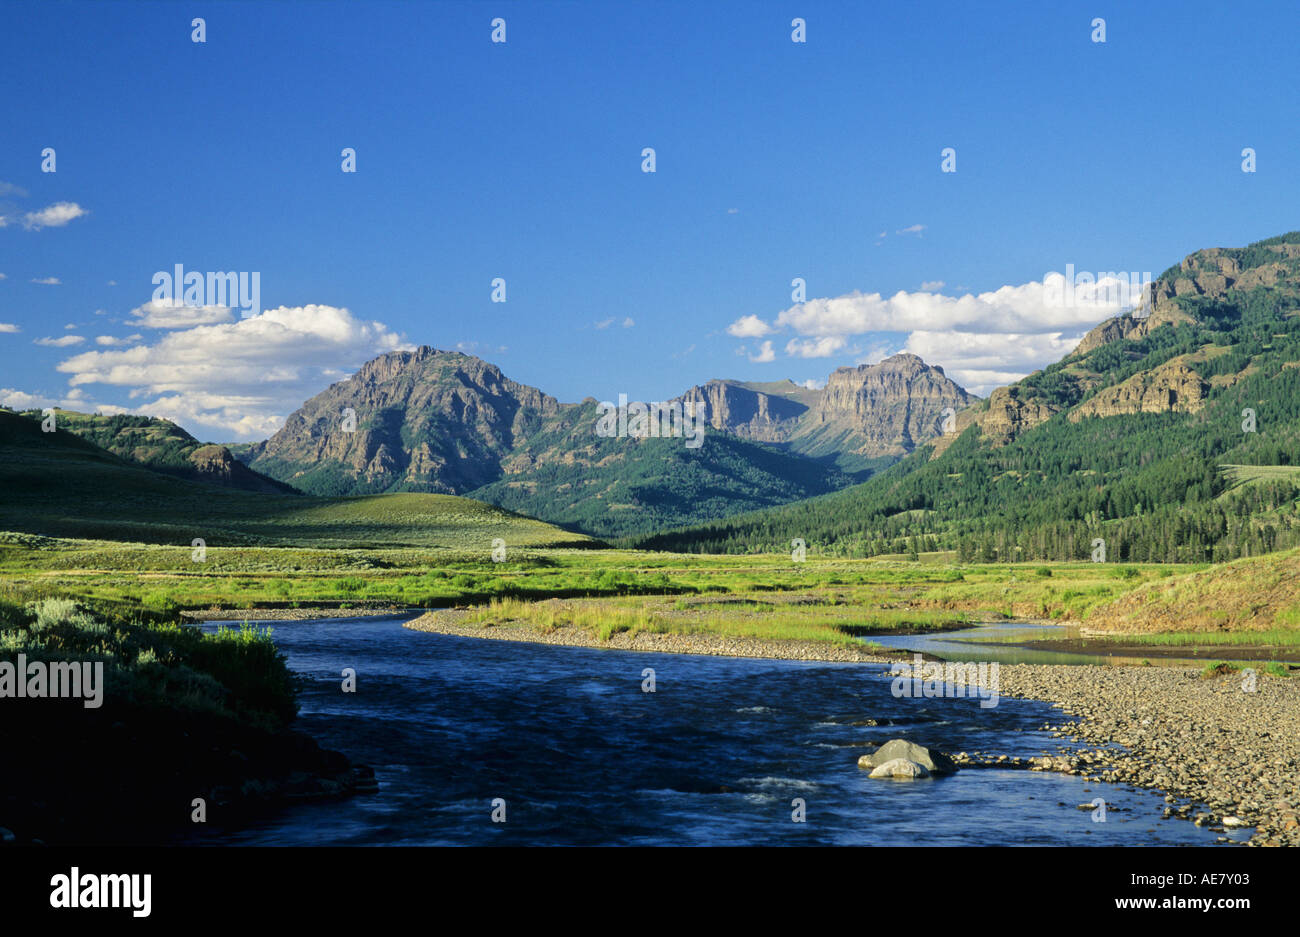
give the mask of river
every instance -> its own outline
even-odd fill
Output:
[[[446,636],[403,629],[404,616],[271,623],[275,640],[305,682],[299,728],[377,772],[379,792],[342,801],[296,805],[253,827],[224,830],[216,820],[186,836],[186,842],[295,845],[605,844],[810,845],[1065,845],[1210,844],[1216,834],[1183,821],[1161,821],[1162,795],[1053,773],[970,768],[948,777],[904,782],[869,780],[857,757],[891,738],[902,737],[944,751],[977,750],[1023,757],[1054,751],[1060,742],[1038,728],[1063,716],[1047,704],[1003,698],[989,709],[972,699],[895,699],[880,666],[609,651]],[[356,670],[356,692],[342,692],[344,667]],[[1077,805],[1105,800],[1104,822]],[[654,670],[655,693],[643,692],[646,668]],[[793,822],[799,800],[805,822]]]

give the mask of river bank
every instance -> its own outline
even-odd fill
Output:
[[[486,626],[468,620],[469,609],[447,609],[424,614],[404,625],[412,630],[493,640],[519,641],[552,645],[683,654],[793,660],[863,663],[887,663],[894,658],[843,645],[814,641],[781,641],[707,634],[640,633],[619,632],[604,640],[586,629],[563,626],[544,631],[522,627]]]
[[[399,614],[413,609],[387,604],[374,605],[359,605],[347,607],[312,607],[219,608],[185,611],[180,616],[189,621],[199,622],[222,621],[299,621],[329,618],[352,618],[366,616]]]
[[[1258,673],[1251,684],[1241,672],[1203,678],[1202,671],[1172,667],[1017,664],[1000,667],[999,695],[1050,702],[1072,718],[1046,727],[1063,740],[1057,752],[1018,761],[987,754],[968,757],[967,763],[1057,771],[1100,781],[1166,792],[1166,818],[1185,819],[1210,828],[1256,826],[1253,845],[1300,845],[1300,681]],[[413,630],[487,639],[621,650],[881,664],[912,659],[906,652],[869,653],[818,642],[784,642],[701,634],[618,633],[605,640],[584,629],[565,627],[542,631],[517,627],[483,626],[447,610],[423,615],[404,626]]]

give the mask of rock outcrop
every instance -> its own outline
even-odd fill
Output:
[[[1181,362],[1172,361],[1150,372],[1141,372],[1112,387],[1105,388],[1072,410],[1068,417],[1074,423],[1088,416],[1106,417],[1125,414],[1170,412],[1193,413],[1203,408],[1210,387],[1196,371]]]

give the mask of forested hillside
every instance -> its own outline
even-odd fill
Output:
[[[1300,452],[1300,234],[1294,233],[1239,249],[1199,251],[1158,278],[1142,311],[1102,323],[1064,360],[1000,392],[963,414],[958,438],[928,445],[862,485],[813,500],[644,539],[641,546],[711,552],[786,549],[794,537],[829,553],[862,555],[948,549],[968,560],[1087,559],[1104,539],[1107,560],[1218,561],[1299,545]]]

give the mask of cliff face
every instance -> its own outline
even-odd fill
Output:
[[[758,385],[716,380],[693,388],[679,399],[704,406],[705,419],[710,427],[757,441],[785,444],[794,451],[815,456],[848,456],[867,460],[901,456],[941,433],[945,409],[961,410],[977,399],[945,376],[942,368],[930,366],[913,354],[899,354],[874,365],[839,368],[830,375],[824,388],[814,390],[788,382]]]
[[[996,445],[1008,443],[1022,433],[1050,419],[1060,409],[1041,401],[1023,399],[1016,387],[999,387],[990,395],[988,409],[976,419],[982,435]]]
[[[1069,419],[1075,423],[1087,416],[1105,417],[1125,414],[1170,412],[1193,413],[1203,408],[1210,387],[1195,370],[1180,362],[1171,362],[1152,371],[1139,373],[1116,385],[1102,390],[1070,412]]]
[[[913,354],[898,354],[875,365],[838,369],[831,374],[818,402],[805,421],[801,434],[807,439],[837,437],[845,439],[851,451],[867,457],[900,456],[942,433],[946,409],[958,412],[977,400],[946,376],[941,368],[929,365]]]
[[[793,397],[801,390],[791,382],[786,382],[790,389],[790,395],[760,391],[740,383],[720,380],[711,380],[705,384],[693,387],[679,398],[683,403],[697,405],[708,427],[757,441],[774,443],[787,441],[797,428],[799,421],[808,411],[808,406]]]

